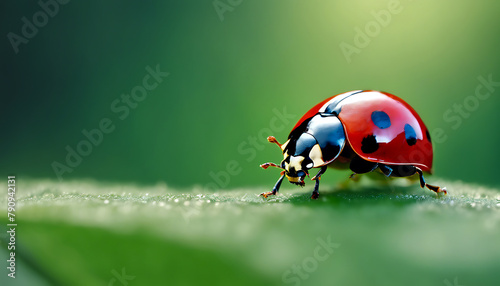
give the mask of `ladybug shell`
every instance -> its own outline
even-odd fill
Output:
[[[321,102],[308,111],[296,124],[292,132],[306,120],[317,114],[331,114],[337,116],[342,123],[346,137],[348,143],[355,153],[365,160],[390,165],[414,165],[427,172],[431,172],[433,157],[432,145],[428,130],[419,116],[411,106],[396,96],[389,93],[369,90],[353,91],[336,95]]]

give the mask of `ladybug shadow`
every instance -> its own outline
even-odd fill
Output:
[[[384,204],[390,203],[396,205],[409,205],[428,200],[438,200],[440,196],[421,188],[417,185],[402,186],[386,184],[372,185],[354,185],[342,185],[330,188],[323,188],[320,192],[319,198],[315,200],[311,199],[311,192],[301,192],[301,194],[292,195],[286,202],[299,205],[313,204],[342,206]]]

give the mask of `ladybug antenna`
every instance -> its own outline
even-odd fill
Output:
[[[277,144],[280,148],[281,149],[282,144],[278,142],[276,138],[274,136],[271,136],[267,137],[268,142]]]
[[[276,167],[282,169],[283,169],[282,167],[274,163],[269,162],[267,163],[261,164],[260,167],[264,169],[267,169],[269,167]]]

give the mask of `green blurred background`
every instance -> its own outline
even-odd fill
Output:
[[[130,1],[72,1],[60,8],[27,44],[20,44],[17,55],[6,36],[2,42],[2,109],[1,172],[38,178],[57,178],[51,165],[54,161],[65,163],[67,144],[73,148],[84,138],[82,131],[96,128],[102,118],[110,118],[116,127],[71,173],[65,173],[62,179],[91,178],[108,181],[150,183],[161,181],[173,186],[205,185],[213,181],[210,172],[219,173],[232,160],[237,162],[240,172],[232,177],[226,187],[265,185],[273,184],[277,172],[264,172],[257,167],[261,162],[282,160],[277,148],[265,142],[265,136],[272,135],[283,141],[299,117],[320,100],[341,92],[358,89],[371,89],[387,91],[402,97],[416,109],[430,130],[441,128],[447,138],[444,143],[435,144],[435,174],[441,177],[498,186],[497,176],[500,138],[497,128],[500,90],[496,91],[467,115],[458,115],[464,121],[454,130],[455,121],[442,119],[445,111],[474,95],[479,75],[500,82],[499,19],[500,4],[489,1],[401,1],[385,27],[378,23],[379,31],[373,28],[367,45],[351,55],[349,64],[340,47],[342,42],[355,46],[356,27],[364,31],[376,18],[371,12],[388,11],[388,1],[243,1],[234,7],[224,0],[220,2],[230,8],[219,15],[212,1],[186,1],[150,1],[146,3]],[[171,74],[122,120],[111,109],[111,103],[142,83],[146,66],[156,67]],[[34,2],[2,1],[2,36],[12,32],[22,36],[22,16],[31,19],[42,8]],[[268,135],[273,107],[296,116],[282,127]],[[247,144],[249,135],[258,139],[257,148]]]
[[[18,178],[20,285],[111,285],[114,270],[136,276],[130,285],[235,285],[288,285],[281,275],[311,256],[320,239],[331,238],[342,246],[309,277],[298,282],[307,285],[498,285],[500,202],[497,179],[500,138],[497,127],[500,104],[500,3],[492,1],[411,0],[351,1],[188,0],[184,1],[73,1],[58,5],[58,11],[15,51],[10,41],[14,34],[23,36],[24,16],[30,23],[42,8],[36,1],[4,1],[0,3],[2,75],[0,170],[3,175],[14,174]],[[319,101],[336,94],[357,89],[385,90],[402,98],[416,109],[433,135],[435,176],[428,181],[449,186],[450,193],[445,199],[415,185],[372,186],[370,182],[340,187],[350,173],[329,170],[322,180],[322,200],[309,202],[310,183],[303,190],[284,183],[282,195],[267,202],[256,195],[271,188],[279,176],[276,170],[264,171],[257,166],[265,161],[279,162],[282,158],[278,149],[265,141],[269,134],[283,142],[299,117]],[[112,121],[113,131],[103,135],[102,141],[59,179],[53,168],[54,162],[66,165],[67,146],[74,149],[86,139],[81,130],[94,130],[105,119]],[[143,78],[157,68],[170,74],[125,114],[120,97],[143,85]],[[477,99],[478,85],[480,94],[490,93],[487,99]],[[2,195],[0,209],[6,208],[6,196]],[[0,257],[5,257],[5,246],[1,244]],[[349,44],[353,54],[341,50]]]

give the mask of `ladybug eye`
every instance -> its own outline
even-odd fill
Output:
[[[306,166],[307,169],[311,169],[312,168],[314,164],[312,163],[308,163]]]
[[[284,159],[281,163],[281,168],[284,169],[285,167],[285,161]]]

